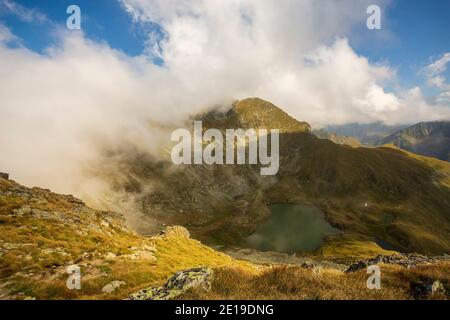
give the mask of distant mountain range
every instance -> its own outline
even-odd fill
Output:
[[[446,161],[450,161],[450,121],[441,121],[439,122],[423,122],[404,129],[392,134],[381,140],[380,144],[393,144],[402,149],[422,155],[434,157]]]
[[[337,135],[350,137],[358,139],[363,145],[373,146],[377,146],[381,140],[389,135],[406,128],[410,125],[386,125],[381,122],[376,122],[367,124],[352,123],[341,125],[330,125],[323,128],[323,132],[324,131],[331,134],[337,134]]]
[[[314,130],[313,133],[320,138],[330,140],[338,144],[344,144],[352,146],[359,146],[363,145],[370,146],[379,146],[392,144],[404,150],[421,155],[433,157],[445,161],[450,161],[450,121],[438,121],[434,122],[423,122],[410,126],[388,126],[381,123],[363,124],[349,124],[337,126],[328,126],[320,130]]]

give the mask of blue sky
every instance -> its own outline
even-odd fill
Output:
[[[67,7],[72,4],[77,4],[82,9],[82,28],[86,36],[96,41],[105,41],[112,47],[120,50],[130,55],[137,55],[141,53],[144,48],[144,42],[146,38],[146,29],[141,27],[137,28],[132,22],[129,15],[123,10],[118,1],[110,0],[81,0],[77,1],[69,0],[15,0],[14,2],[31,9],[41,12],[47,17],[46,21],[25,22],[16,15],[11,13],[6,8],[0,18],[13,32],[16,35],[22,39],[27,47],[33,50],[40,52],[44,49],[52,44],[55,39],[53,32],[57,26],[64,27],[68,16],[66,12]]]
[[[417,74],[422,68],[443,54],[450,51],[450,0],[395,0],[389,6],[386,13],[386,22],[383,30],[378,32],[386,34],[385,39],[372,32],[365,32],[366,41],[354,43],[354,48],[361,54],[367,57],[372,61],[379,61],[386,60],[393,66],[397,68],[400,78],[405,86],[411,87],[420,84],[424,78]],[[446,73],[447,79],[450,74],[448,69]]]

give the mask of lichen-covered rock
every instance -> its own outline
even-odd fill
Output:
[[[440,294],[444,294],[446,293],[446,289],[445,288],[441,281],[437,280],[432,283],[429,291],[431,295]]]
[[[135,300],[168,300],[177,297],[192,288],[202,288],[209,291],[211,287],[213,272],[211,268],[207,267],[201,267],[180,271],[170,278],[166,284],[161,287],[144,289],[131,295],[128,299]]]
[[[426,299],[432,296],[439,295],[445,295],[447,290],[444,285],[441,281],[429,278],[425,278],[411,283],[411,290],[412,296],[416,299]]]
[[[29,214],[30,214],[32,210],[30,206],[29,205],[25,205],[20,208],[12,211],[13,215],[22,216]]]
[[[188,230],[185,228],[181,226],[168,226],[161,231],[160,235],[164,237],[174,237],[179,236],[187,238],[190,238],[190,234]]]

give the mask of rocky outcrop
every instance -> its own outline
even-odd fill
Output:
[[[200,288],[210,291],[213,273],[212,268],[206,267],[200,267],[187,270],[180,271],[170,278],[166,284],[160,287],[144,289],[136,293],[132,294],[129,298],[131,300],[168,300],[178,296],[193,288]]]
[[[123,258],[128,258],[132,260],[142,259],[143,260],[153,261],[153,262],[157,260],[156,255],[156,249],[154,246],[148,245],[144,245],[140,247],[130,247],[131,253],[123,256]],[[109,257],[112,258],[112,256]]]
[[[190,238],[190,234],[188,230],[186,228],[179,226],[168,226],[163,229],[160,234],[161,237],[173,237],[180,236],[186,238]]]
[[[395,264],[403,266],[409,268],[415,267],[419,265],[434,263],[446,260],[450,260],[450,256],[446,256],[428,257],[423,255],[417,254],[396,254],[394,255],[380,255],[375,258],[367,260],[362,260],[355,263],[349,266],[346,272],[352,272],[367,268],[368,266],[380,264]]]
[[[9,174],[8,173],[0,172],[0,178],[4,179],[9,180]]]

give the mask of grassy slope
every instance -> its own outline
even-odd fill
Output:
[[[183,269],[206,265],[214,267],[225,266],[233,266],[253,270],[249,264],[235,260],[226,255],[213,250],[197,241],[176,233],[166,236],[150,238],[139,236],[125,227],[121,218],[116,214],[92,210],[73,197],[58,195],[43,189],[22,187],[14,182],[0,179],[0,298],[17,298],[32,297],[42,299],[76,299],[125,298],[132,292],[148,286],[159,285],[175,272]],[[74,263],[81,267],[82,281],[82,290],[68,290],[66,286],[66,267]],[[112,294],[101,293],[101,288],[114,280],[125,281],[126,285],[122,286]],[[132,255],[147,248],[155,248],[155,258],[142,256],[133,260]],[[118,257],[111,259],[107,258],[107,253],[114,253]],[[26,208],[23,215],[14,210]]]
[[[439,183],[449,188],[450,188],[450,162],[445,161],[431,157],[420,155],[410,152],[403,150],[392,144],[387,144],[382,147],[391,148],[397,150],[400,152],[402,152],[410,157],[418,160],[424,163],[428,166],[434,169],[438,174],[437,179]]]
[[[320,259],[324,259],[346,264],[347,263],[351,263],[360,260],[368,259],[380,255],[388,255],[395,254],[395,251],[387,250],[382,248],[370,239],[370,238],[355,234],[338,234],[336,235],[328,236],[321,247],[313,254]]]

